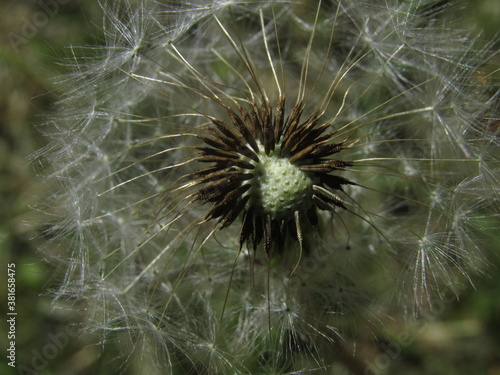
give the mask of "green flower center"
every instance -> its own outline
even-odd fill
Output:
[[[310,208],[312,204],[312,192],[313,180],[304,172],[300,170],[298,166],[294,165],[286,158],[275,156],[274,153],[267,155],[262,152],[258,155],[260,162],[255,164],[254,177],[252,183],[250,204],[260,208],[264,214],[269,214],[273,219],[280,219],[289,218],[296,210],[306,210]]]

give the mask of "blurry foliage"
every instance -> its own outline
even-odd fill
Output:
[[[100,10],[97,1],[83,0],[64,2],[35,33],[16,48],[11,43],[13,34],[22,36],[25,23],[33,20],[35,14],[43,10],[38,1],[2,0],[0,4],[0,247],[0,285],[6,285],[6,264],[16,262],[17,364],[30,366],[34,350],[40,352],[48,342],[49,335],[64,331],[65,326],[79,320],[73,313],[51,310],[50,285],[58,277],[41,259],[44,255],[37,252],[37,230],[28,224],[36,213],[30,211],[29,204],[37,199],[37,192],[44,189],[36,175],[37,166],[27,164],[28,156],[44,145],[44,140],[36,128],[43,120],[43,114],[51,111],[51,105],[60,95],[51,78],[64,72],[63,58],[71,56],[71,45],[95,44],[100,38],[98,27],[101,23]],[[421,332],[413,332],[410,345],[401,347],[401,355],[392,361],[387,374],[454,374],[500,375],[500,300],[497,295],[500,288],[500,259],[494,258],[485,278],[476,277],[473,281],[475,288],[468,288],[456,303],[446,305],[444,312],[436,316],[436,320],[429,322]],[[98,344],[98,338],[72,338],[44,368],[40,374],[99,374],[122,373],[114,359],[113,352],[121,348],[107,346],[106,352],[102,352]],[[498,20],[500,16],[500,3],[496,0],[476,0],[467,23],[476,22],[484,31],[486,37],[493,37],[498,31]],[[5,319],[2,318],[0,342],[3,354],[0,361],[2,375],[13,369],[6,365],[5,350],[7,343]],[[375,356],[391,343],[380,342],[380,348],[364,348],[361,342],[360,359],[365,351]],[[5,317],[6,291],[4,287],[0,291],[0,310]],[[389,328],[389,337],[395,337],[407,328],[397,325]],[[142,374],[146,369],[132,365],[127,373]],[[500,249],[500,243],[491,243],[492,249]],[[473,2],[462,0],[464,4]]]

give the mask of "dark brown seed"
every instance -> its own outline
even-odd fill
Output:
[[[233,151],[233,149],[229,146],[223,142],[218,139],[213,139],[208,137],[200,136],[196,136],[200,139],[206,144],[210,146],[221,150],[228,151]]]
[[[239,159],[239,155],[238,155],[233,152],[224,151],[220,149],[209,147],[196,147],[197,150],[199,150],[202,156],[217,156],[226,158],[231,159]]]
[[[251,236],[253,229],[253,209],[251,206],[245,213],[243,218],[241,231],[240,232],[240,237],[239,241],[240,243],[240,247],[241,249],[243,243]]]
[[[309,164],[300,165],[299,167],[302,171],[306,172],[325,173],[329,173],[336,170],[341,170],[345,167],[350,165],[349,163],[341,160],[325,160],[320,163],[308,165]]]
[[[254,150],[258,149],[257,144],[254,137],[251,133],[250,129],[246,126],[242,119],[231,110],[228,110],[228,114],[232,122],[236,125],[239,130],[241,135],[246,141]],[[256,162],[259,162],[257,155],[241,143],[241,146],[243,146],[249,151],[246,155]]]
[[[223,157],[213,156],[202,156],[204,157],[195,158],[196,161],[204,163],[215,163],[220,164],[221,168],[238,167],[246,169],[254,169],[254,165],[246,161],[238,159],[232,159]]]
[[[242,138],[223,122],[215,118],[209,118],[212,122],[225,136],[233,141],[238,144],[244,142],[244,139]]]
[[[253,235],[252,233],[253,240],[254,250],[256,250],[256,247],[259,245],[263,238],[263,233],[264,231],[262,219],[259,215],[254,215]]]
[[[274,138],[275,140],[279,140],[281,138],[283,130],[285,115],[285,101],[284,97],[280,97],[278,100],[278,104],[276,108],[276,112],[273,127],[274,125]]]
[[[313,192],[314,190],[316,196],[320,197],[322,200],[328,204],[345,209],[347,209],[346,208],[342,201],[338,196],[326,189],[322,187],[315,185],[313,185]]]
[[[321,176],[321,183],[335,190],[343,190],[341,185],[357,185],[346,178],[339,176],[326,174]]]
[[[226,215],[219,220],[219,223],[221,223],[219,230],[221,230],[227,227],[233,223],[234,221],[239,215],[248,201],[250,197],[246,196],[240,200],[232,210],[227,213],[227,215]]]
[[[233,190],[223,197],[221,201],[214,207],[210,210],[205,219],[206,221],[226,215],[238,204],[238,200],[242,198],[242,196],[252,185],[247,184]]]
[[[196,200],[211,202],[216,202],[218,201],[227,194],[238,187],[241,183],[241,180],[232,176],[230,176],[218,181],[213,182],[202,188],[197,192],[197,196]]]
[[[197,181],[197,183],[207,183],[212,181],[216,181],[228,177],[234,177],[234,179],[240,181],[244,181],[252,178],[253,176],[252,174],[244,173],[230,168],[220,170],[216,171],[207,175],[203,178]]]
[[[324,131],[317,128],[315,128],[321,117],[321,116],[317,114],[313,114],[308,118],[304,124],[300,127],[291,135],[290,142],[290,153],[293,154],[303,149],[308,146]]]

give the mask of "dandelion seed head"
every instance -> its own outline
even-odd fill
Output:
[[[417,1],[322,1],[321,2],[257,1],[174,2],[147,1],[104,4],[103,45],[81,50],[85,58],[71,57],[74,72],[60,82],[68,94],[59,102],[59,111],[43,129],[54,141],[38,154],[50,168],[46,173],[50,196],[40,209],[50,216],[50,246],[60,242],[52,257],[68,269],[56,299],[84,305],[88,315],[85,331],[101,333],[103,343],[118,335],[140,354],[153,348],[158,366],[182,373],[293,373],[329,365],[332,346],[353,340],[357,330],[376,328],[396,301],[417,314],[434,298],[439,298],[442,288],[483,269],[483,229],[497,218],[498,202],[498,94],[485,71],[492,53],[445,20],[449,5]]]

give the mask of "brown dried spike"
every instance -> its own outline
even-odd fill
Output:
[[[223,122],[215,118],[211,117],[210,118],[211,122],[227,137],[237,144],[244,142],[244,139],[242,138]]]
[[[278,103],[275,111],[274,126],[274,137],[275,141],[279,141],[282,135],[284,125],[285,109],[285,98],[281,96],[278,100]]]
[[[301,103],[296,103],[286,121],[284,125],[283,134],[283,138],[281,146],[283,150],[283,148],[290,148],[290,139],[293,138],[293,135],[299,125],[302,114],[304,109]]]
[[[221,166],[209,166],[211,167],[204,168],[187,174],[183,176],[183,178],[190,179],[191,179],[195,177],[203,177],[216,172],[222,171],[220,167]],[[226,168],[225,171],[228,171],[232,168]]]
[[[247,169],[254,169],[254,165],[246,161],[238,159],[231,159],[222,157],[214,156],[203,156],[192,160],[204,163],[216,163],[221,165],[220,169],[224,168],[228,168],[233,166],[242,168]]]
[[[220,199],[231,191],[237,188],[241,181],[233,176],[225,178],[219,181],[213,182],[206,186],[200,189],[196,194],[196,200],[201,200],[207,202],[212,202],[220,200]]]
[[[332,207],[331,207],[322,199],[318,196],[314,194],[313,193],[312,198],[318,208],[322,210],[328,211],[332,211]]]
[[[314,157],[311,153],[314,149],[321,146],[315,143],[308,146],[297,152],[292,153],[292,155],[289,159],[291,163],[304,159],[313,159]]]
[[[199,171],[193,172],[182,177],[191,179],[194,177],[200,177],[196,180],[192,181],[192,187],[197,185],[227,177],[231,173],[242,173],[231,168],[220,169],[219,167],[210,167]]]
[[[251,147],[258,150],[258,147],[254,137],[251,131],[241,118],[231,109],[229,107],[227,110],[228,115],[235,126],[236,125],[239,131],[242,136]],[[251,153],[257,160],[253,159],[254,161],[258,162],[258,157],[252,151]]]
[[[339,152],[345,148],[342,147],[342,143],[327,144],[325,140],[324,143],[315,143],[311,144],[307,147],[296,153],[290,157],[290,162],[294,163],[293,162],[304,159],[311,159],[325,157],[330,156]]]
[[[339,207],[345,209],[346,209],[345,204],[344,206],[343,202],[340,197],[326,189],[322,187],[317,185],[313,185],[313,192],[314,190],[316,196],[320,197],[322,200],[328,204]]]
[[[275,146],[274,133],[272,115],[272,110],[269,102],[266,101],[262,103],[260,112],[262,117],[261,121],[264,127],[264,146],[266,154],[268,154],[273,151]]]
[[[233,148],[232,148],[223,142],[218,139],[214,139],[198,135],[197,134],[197,138],[198,138],[208,145],[215,148],[226,151],[233,151]],[[217,138],[220,138],[219,134],[216,134]]]
[[[257,155],[249,148],[245,145],[241,143],[241,144],[238,145],[237,149],[240,154],[250,158],[251,159],[257,163],[261,162],[260,161]]]
[[[245,125],[248,130],[249,130],[252,137],[255,140],[260,138],[259,133],[256,128],[256,124],[255,123],[248,112],[246,108],[242,106],[238,103],[236,103],[236,105],[241,115],[240,119],[242,118]],[[252,148],[255,153],[259,153],[259,148],[256,142],[254,144],[250,143],[249,144]]]
[[[316,143],[318,143],[326,141],[330,141],[336,138],[337,136],[337,131],[327,133],[323,134],[323,132],[331,125],[327,124],[324,124],[317,128],[312,131],[316,133],[314,141]],[[325,128],[323,129],[320,128],[324,126]],[[344,142],[340,142],[345,144],[345,140]]]
[[[243,173],[239,171],[230,169],[219,170],[209,174],[204,177],[199,179],[195,184],[202,184],[210,182],[219,180],[225,178],[232,177],[239,181],[243,181],[251,179],[253,176],[253,174],[247,173]]]
[[[239,155],[235,154],[236,153],[221,150],[216,148],[208,147],[195,147],[195,149],[199,150],[203,156],[217,156],[230,159],[239,159]]]
[[[330,156],[335,154],[345,149],[346,149],[343,142],[341,143],[321,144],[313,150],[311,151],[311,155],[316,158],[321,158]]]
[[[220,230],[221,230],[227,227],[232,224],[232,223],[238,216],[241,212],[251,196],[247,195],[240,200],[232,210],[231,210],[224,216],[219,220],[219,223],[223,223],[222,224],[219,229]]]
[[[331,189],[338,190],[342,191],[342,185],[357,185],[356,183],[352,182],[346,178],[340,176],[334,175],[330,175],[326,174],[321,176],[321,183],[331,188]]]
[[[257,156],[251,149],[244,145],[244,141],[239,139],[237,140],[227,137],[222,133],[217,131],[216,129],[207,129],[210,131],[217,137],[219,142],[225,145],[224,150],[227,150],[241,154],[250,158],[256,162],[260,162]]]
[[[222,201],[210,210],[205,219],[206,221],[226,215],[230,211],[234,208],[237,204],[238,199],[242,197],[242,195],[251,187],[248,183],[230,192],[223,197]]]
[[[340,160],[325,160],[320,163],[307,165],[309,164],[299,165],[299,169],[305,172],[324,173],[329,173],[335,170],[342,170],[345,166],[349,166],[351,163]]]
[[[255,130],[256,131],[258,140],[263,144],[264,144],[264,136],[263,132],[264,128],[259,115],[259,109],[253,101],[249,103],[251,111],[251,121],[253,122]]]
[[[317,121],[311,129],[310,127],[307,131],[303,130],[307,127],[304,127],[298,130],[299,134],[297,136],[298,142],[309,144],[312,143],[317,143],[325,141],[331,141],[336,132],[331,132],[326,134],[322,134],[332,125],[329,123],[324,123],[318,126],[317,127]],[[320,118],[317,119],[320,120]]]
[[[316,138],[322,134],[326,129],[326,128],[315,127],[319,122],[321,118],[321,115],[313,114],[303,123],[301,127],[296,130],[290,139],[290,153],[294,154],[295,153],[311,144],[316,142]]]
[[[258,215],[254,215],[253,231],[252,235],[254,250],[255,252],[257,245],[259,245],[262,240],[263,236],[264,228],[261,217]]]
[[[297,102],[292,109],[292,110],[284,125],[284,137],[283,142],[284,140],[290,137],[290,133],[293,133],[296,129],[299,123],[304,109],[302,103],[303,102]]]
[[[238,146],[241,142],[237,140],[237,141],[231,138],[225,136],[223,133],[216,129],[210,128],[206,130],[211,133],[216,137],[218,141],[224,144],[227,150],[232,151],[236,151],[238,150]]]
[[[239,244],[240,242],[240,248],[241,248],[244,242],[249,238],[253,231],[253,210],[251,207],[249,210],[245,212],[243,219],[242,226],[240,233]]]

